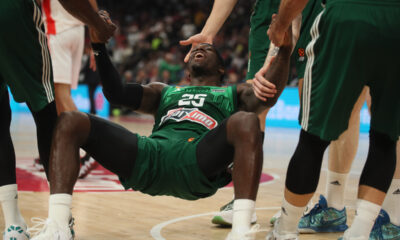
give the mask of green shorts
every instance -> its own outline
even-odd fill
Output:
[[[249,42],[248,40],[249,50],[249,54],[248,67],[247,71],[246,80],[253,79],[255,75],[260,69],[263,66],[269,49],[270,41],[267,34],[267,31],[271,22],[271,18],[273,13],[277,13],[280,4],[280,0],[257,0],[254,6],[253,12],[251,16],[250,25]]]
[[[38,111],[54,100],[54,91],[51,61],[49,52],[47,46],[46,36],[44,32],[44,25],[41,16],[40,8],[36,4],[34,0],[1,0],[0,3],[0,91],[1,96],[6,90],[6,84],[10,89],[16,102],[25,102],[29,104],[33,111]]]
[[[270,45],[270,41],[267,35],[267,31],[271,22],[272,14],[277,13],[280,5],[280,0],[257,0],[255,4],[250,23],[249,46],[249,56],[246,80],[254,78],[255,75],[264,64]],[[310,0],[306,6],[302,13],[302,23],[300,31],[300,36],[294,51],[294,58],[296,62],[297,73],[299,78],[303,78],[305,66],[307,59],[305,55],[305,48],[311,39],[310,30],[315,17],[319,14],[322,9],[321,0]]]
[[[372,100],[371,113],[371,129],[389,135],[393,140],[397,140],[400,132],[400,70],[398,57],[400,56],[400,0],[328,0],[325,11],[318,15],[311,29],[312,43],[308,46],[306,51],[309,58],[307,63],[302,93],[300,121],[303,129],[328,141],[337,139],[341,133],[347,129],[350,116],[353,107],[365,85],[369,85]]]
[[[196,155],[196,149],[199,142],[207,133],[200,135],[192,131],[186,130],[168,129],[158,131],[149,137],[138,136],[138,154],[135,162],[135,166],[129,179],[124,179],[120,178],[122,185],[127,189],[131,188],[153,196],[158,195],[167,195],[189,200],[194,200],[211,196],[220,188],[228,184],[231,180],[231,175],[227,173],[221,173],[220,176],[211,181],[206,178],[198,166]]]
[[[313,0],[308,3],[302,13],[302,22],[300,31],[300,35],[293,53],[293,57],[296,65],[297,77],[300,79],[304,78],[304,74],[307,60],[307,57],[305,53],[305,49],[311,40],[311,35],[310,33],[311,27],[316,17],[323,9],[321,0]]]

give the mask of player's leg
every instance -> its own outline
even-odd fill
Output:
[[[43,109],[38,111],[34,111],[31,105],[28,102],[28,106],[31,112],[36,125],[37,141],[40,160],[44,167],[47,176],[49,176],[48,173],[50,153],[50,150],[52,142],[53,130],[56,124],[57,118],[57,114],[55,102],[54,101],[46,105]]]
[[[350,56],[342,61],[338,61],[343,54],[336,51],[342,43],[334,40],[335,32],[340,24],[330,22],[336,19],[331,17],[332,12],[327,9],[316,17],[311,33],[313,39],[306,49],[308,59],[303,86],[300,117],[302,128],[298,145],[288,167],[283,206],[284,212],[278,221],[268,239],[280,238],[285,239],[289,238],[298,239],[298,222],[302,216],[305,207],[315,191],[318,183],[323,154],[330,141],[338,138],[340,134],[346,130],[352,109],[363,88],[363,75],[361,75],[350,66],[353,60]]]
[[[76,111],[77,109],[76,105],[75,105],[71,96],[71,89],[75,89],[77,85],[83,51],[84,37],[84,26],[77,26],[79,27],[74,27],[55,35],[49,35],[49,43],[53,69],[55,88],[55,95],[58,114],[65,111]]]
[[[262,141],[260,132],[258,119],[255,114],[242,112],[238,112],[230,117],[218,127],[210,132],[202,139],[197,148],[197,157],[200,169],[209,179],[213,179],[222,172],[226,171],[228,166],[233,162],[233,170],[232,175],[234,184],[235,198],[233,205],[233,224],[232,231],[228,239],[244,239],[244,234],[250,230],[251,217],[254,211],[254,205],[257,193],[262,167]]]
[[[265,0],[261,0],[256,2],[254,8],[250,21],[249,46],[249,55],[247,72],[246,76],[246,80],[250,80],[254,78],[256,73],[263,67],[267,55],[269,50],[270,42],[269,38],[265,34],[271,21],[272,14],[277,12],[279,5],[280,1],[275,0],[271,1]],[[259,115],[260,127],[263,133],[265,129],[265,122],[269,109],[267,109]]]
[[[11,111],[9,101],[8,91],[0,77],[0,149],[0,205],[1,203],[5,224],[5,232],[9,232],[6,237],[4,234],[4,239],[8,239],[13,236],[11,232],[13,228],[15,229],[22,227],[26,229],[27,226],[20,212],[18,205],[18,196],[16,180],[15,153],[10,133],[11,115]]]
[[[54,84],[55,92],[55,100],[57,107],[57,111],[59,115],[61,112],[70,111],[76,111],[78,110],[71,96],[71,86],[70,84],[56,83]]]
[[[34,1],[8,1],[1,1],[7,5],[2,13],[2,26],[9,37],[1,39],[1,45],[5,46],[6,51],[0,50],[0,55],[4,57],[5,61],[1,61],[3,79],[10,88],[14,98],[17,102],[26,102],[30,108],[31,112],[38,113],[33,115],[36,123],[41,122],[47,122],[37,128],[38,136],[39,154],[44,155],[42,160],[46,168],[50,149],[52,129],[55,123],[56,115],[52,102],[54,101],[53,85],[51,61],[46,38],[44,31],[44,25],[41,16],[41,11]]]
[[[253,12],[251,16],[250,22],[249,45],[249,55],[246,80],[251,80],[264,64],[269,48],[270,43],[269,39],[265,33],[268,29],[272,14],[276,12],[279,6],[280,0],[275,0],[271,1],[267,0],[260,0],[255,3]],[[221,207],[220,212],[213,216],[212,223],[225,226],[231,226],[232,215],[233,201],[232,201]],[[266,117],[269,109],[267,109],[259,115],[260,128],[264,136],[264,134]],[[257,219],[255,212],[252,218],[252,222],[255,223]]]
[[[342,133],[337,140],[331,142],[329,149],[329,155],[328,170],[326,188],[326,194],[327,198],[321,195],[318,203],[306,214],[302,218],[299,224],[299,232],[302,233],[329,232],[344,232],[348,227],[346,223],[347,219],[346,210],[344,206],[344,194],[347,178],[351,165],[356,154],[358,144],[360,117],[360,112],[366,98],[367,87],[365,87],[353,108],[349,121],[347,130]],[[326,219],[323,221],[317,221],[317,219]]]
[[[31,105],[34,111],[39,111],[44,108],[53,101],[51,68],[50,59],[47,52],[47,45],[43,31],[44,27],[41,19],[40,10],[35,1],[11,0],[0,1],[0,13],[1,31],[0,35],[5,36],[0,38],[0,71],[4,82],[9,86],[14,98],[18,102],[26,102]],[[5,233],[4,239],[27,239],[24,225],[18,228],[18,231],[11,229]],[[9,206],[8,209],[16,209],[16,201],[12,201],[14,206]],[[15,197],[16,188],[15,185],[11,191],[14,191],[13,197]]]
[[[352,8],[366,14],[363,17],[369,25],[364,28],[365,33],[364,38],[369,40],[364,44],[366,50],[371,48],[375,49],[360,57],[373,56],[374,61],[365,63],[368,64],[365,69],[369,69],[367,79],[370,88],[371,102],[371,119],[370,144],[368,156],[360,179],[358,196],[359,202],[357,209],[357,214],[353,221],[352,226],[344,233],[344,239],[361,236],[366,237],[370,237],[370,231],[379,212],[381,205],[390,186],[395,169],[396,159],[396,143],[398,140],[400,129],[399,118],[400,114],[399,110],[400,99],[398,95],[398,89],[400,89],[400,83],[398,79],[400,71],[396,64],[397,55],[400,54],[400,47],[396,42],[400,36],[400,25],[398,21],[391,22],[394,18],[400,14],[400,5],[389,1],[385,1],[378,5],[373,2],[365,6],[355,6]],[[385,42],[390,49],[387,54],[375,48],[381,46],[380,42]],[[371,29],[371,26],[379,26],[379,30]],[[369,17],[371,12],[374,12],[374,18]],[[371,215],[372,204],[375,210]],[[382,62],[378,59],[386,59]],[[365,202],[369,203],[367,208]]]
[[[344,192],[347,180],[347,176],[349,172],[357,151],[359,135],[360,117],[361,108],[365,102],[368,88],[365,87],[355,105],[352,111],[349,122],[348,129],[339,136],[338,140],[332,141],[330,145],[329,152],[328,173],[326,187],[326,193],[328,206],[341,211],[344,207]]]
[[[358,194],[357,214],[351,226],[344,234],[344,239],[360,238],[365,239],[369,237],[371,229],[392,179],[395,167],[395,150],[399,132],[399,108],[394,106],[398,106],[399,100],[396,89],[400,89],[400,84],[398,80],[399,70],[394,60],[400,52],[400,47],[395,43],[400,36],[399,27],[399,22],[391,22],[399,13],[399,3],[393,3],[389,1],[385,1],[378,5],[374,2],[361,4],[352,0],[346,7],[346,12],[341,11],[339,16],[339,8],[344,9],[338,4],[333,4],[332,9],[336,8],[337,13],[336,17],[344,22],[351,18],[355,25],[352,29],[345,30],[344,24],[341,30],[346,32],[346,37],[356,42],[364,44],[348,47],[358,54],[352,56],[352,62],[362,63],[363,69],[357,69],[357,64],[351,64],[358,72],[363,71],[360,75],[370,87],[370,91],[372,99],[370,141],[368,157],[361,176]],[[384,41],[390,48],[389,54],[383,53],[378,48]],[[371,58],[375,61],[364,61],[365,58]],[[369,16],[374,11],[374,18]],[[373,26],[379,26],[378,30]],[[357,16],[354,20],[353,16]]]
[[[393,179],[382,206],[381,212],[376,220],[373,228],[370,235],[370,239],[396,239],[400,238],[400,175],[400,140],[397,140],[397,146],[396,157],[397,159],[396,168]]]
[[[131,175],[138,149],[137,142],[137,135],[113,123],[97,117],[78,112],[65,112],[60,115],[54,134],[54,139],[51,153],[50,176],[50,182],[49,219],[47,227],[35,239],[46,239],[57,234],[63,239],[71,237],[68,224],[71,214],[70,210],[71,206],[73,188],[78,178],[80,164],[79,155],[79,148],[81,147],[95,158],[100,164],[120,177],[128,179]]]

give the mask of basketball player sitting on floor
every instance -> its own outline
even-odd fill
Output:
[[[33,240],[52,239],[73,239],[68,223],[71,217],[70,212],[73,188],[79,174],[79,148],[81,147],[97,160],[101,165],[118,175],[123,186],[127,189],[131,188],[152,195],[168,195],[190,200],[208,197],[227,184],[233,179],[235,193],[233,227],[227,239],[254,239],[250,226],[250,221],[253,211],[263,164],[262,142],[257,114],[275,103],[287,82],[292,45],[290,29],[287,40],[270,66],[266,77],[277,86],[277,94],[265,102],[258,100],[255,96],[251,85],[246,83],[228,87],[221,87],[224,71],[222,58],[212,45],[200,44],[191,52],[188,68],[190,72],[190,87],[172,87],[159,82],[146,85],[134,84],[123,84],[119,75],[109,59],[105,46],[92,35],[93,48],[97,53],[96,60],[101,78],[104,94],[111,103],[129,107],[139,112],[153,114],[155,118],[154,128],[150,137],[145,137],[132,133],[116,124],[85,113],[71,112],[61,114],[55,132],[51,155],[49,217],[43,230]],[[234,165],[232,174],[228,173],[227,168],[233,161]]]

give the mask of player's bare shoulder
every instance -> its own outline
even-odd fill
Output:
[[[142,85],[143,89],[143,95],[141,105],[139,109],[136,110],[139,112],[146,113],[155,115],[156,113],[161,100],[162,90],[169,85],[167,85],[163,83],[158,82],[154,82],[144,85]]]
[[[159,82],[154,82],[150,83],[142,86],[146,88],[147,87],[151,89],[153,91],[157,92],[161,94],[162,90],[169,85],[167,85],[167,84]]]

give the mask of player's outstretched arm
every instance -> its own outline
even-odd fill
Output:
[[[272,43],[273,43],[277,46],[281,46],[284,41],[286,29],[290,26],[295,18],[300,14],[307,4],[308,0],[282,0],[280,5],[278,14],[273,14],[271,23],[267,33]]]
[[[180,41],[180,44],[185,46],[188,45],[192,45],[191,49],[184,59],[184,62],[188,62],[190,53],[194,47],[198,44],[203,43],[207,43],[212,44],[214,38],[232,11],[238,0],[215,0],[211,13],[207,20],[205,25],[200,33],[193,36],[186,40]]]
[[[273,97],[277,93],[276,86],[268,81],[265,77],[265,73],[266,74],[271,62],[275,57],[278,52],[278,48],[271,42],[267,56],[265,62],[263,66],[255,75],[254,79],[246,81],[253,84],[254,92],[257,98],[263,101],[267,101],[267,98]],[[292,23],[292,53],[297,43],[300,33],[302,16],[301,14],[295,18]]]
[[[291,27],[290,29],[290,33],[288,33],[284,43],[279,49],[277,54],[269,64],[263,67],[265,70],[264,76],[273,86],[268,88],[258,88],[249,83],[241,84],[237,87],[239,99],[239,109],[242,110],[251,112],[260,113],[266,109],[274,106],[285,87],[288,79],[290,66],[290,58],[292,50],[292,45],[293,45],[291,33]],[[268,92],[274,86],[276,91],[274,95]],[[258,98],[259,95],[263,95],[266,100],[266,102]]]
[[[102,43],[92,43],[92,47],[95,53],[96,62],[100,77],[101,84],[103,85],[103,92],[108,101],[109,101],[113,104],[124,106],[139,112],[151,114],[155,114],[158,108],[161,97],[162,89],[168,85],[161,83],[152,83],[147,85],[143,85],[135,83],[124,84],[118,72],[112,63],[107,53],[106,46]]]

